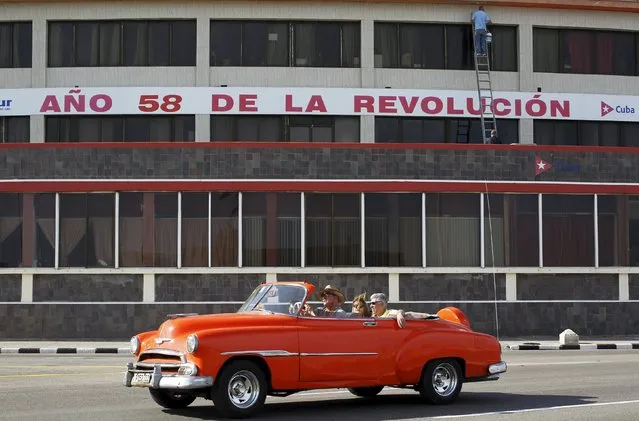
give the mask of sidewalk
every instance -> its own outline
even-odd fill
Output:
[[[0,341],[0,354],[126,354],[130,355],[128,341],[79,341],[75,340],[65,341],[34,341],[30,340],[20,341]],[[580,338],[579,345],[560,345],[558,339],[545,338],[541,339],[533,338],[500,338],[500,342],[504,351],[556,350],[581,350],[585,351],[602,350],[639,350],[639,336],[626,336],[614,338]]]

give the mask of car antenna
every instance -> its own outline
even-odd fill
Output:
[[[494,238],[493,233],[491,211],[489,193],[487,179],[486,177],[485,182],[485,195],[487,207],[488,215],[490,238],[491,251],[492,273],[493,277],[494,299],[495,325],[496,333],[496,337],[499,342],[499,324],[498,309],[497,296],[496,273],[495,259],[494,246]],[[485,247],[485,241],[482,245],[482,249],[486,248]]]

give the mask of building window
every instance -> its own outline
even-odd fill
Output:
[[[375,117],[375,141],[381,143],[483,143],[483,139],[481,127],[481,122],[479,118],[469,119],[414,117]],[[497,119],[497,127],[500,140],[503,144],[519,143],[519,120],[511,119]]]
[[[104,117],[80,116],[46,117],[46,125],[45,142],[51,142],[182,142],[191,142],[195,140],[195,117],[191,115],[181,115],[179,116],[112,116]]]
[[[0,117],[0,143],[30,143],[30,117],[26,116],[12,116],[10,117]]]
[[[535,72],[581,74],[597,74],[635,76],[639,74],[638,61],[639,33],[616,31],[563,29],[555,28],[533,28],[533,67]]]
[[[32,22],[0,22],[0,68],[32,68]]]
[[[543,220],[543,266],[548,267],[594,267],[594,199],[592,195],[572,195],[544,194],[542,198]]]
[[[366,193],[365,198],[365,265],[369,267],[379,267],[422,266],[422,194],[394,193],[390,194],[382,193]]]
[[[585,121],[534,120],[534,133],[533,138],[535,143],[541,145],[569,145],[582,146],[639,147],[639,123],[609,122]]]
[[[60,236],[59,267],[114,267],[115,204],[115,194],[60,194]]]
[[[426,204],[426,265],[433,267],[473,267],[480,266],[481,251],[480,230],[481,223],[480,212],[480,194],[452,193],[427,193],[425,198]]]
[[[510,194],[492,193],[484,195],[484,240],[485,266],[510,267],[535,267],[539,265],[539,229],[538,194]]]
[[[215,66],[304,67],[328,67],[339,68],[360,67],[360,22],[292,22],[270,21],[232,21],[212,20],[210,28],[210,65]]]
[[[407,23],[376,22],[374,28],[374,67],[379,68],[445,69],[458,70],[469,70],[474,69],[474,61],[473,57],[474,47],[471,25]],[[518,47],[517,26],[490,26],[494,41],[488,46],[492,71],[518,71]]]
[[[0,207],[0,268],[5,268],[9,267],[13,268],[23,266],[23,198],[22,194],[8,193],[0,193],[0,203],[3,203]]]
[[[164,20],[150,21],[124,20],[122,21],[62,21],[49,23],[48,66],[53,67],[163,66],[196,66],[196,20]]]
[[[339,193],[341,194],[310,193],[305,195],[305,234],[306,266],[322,266],[326,267],[345,266],[361,266],[361,203],[360,194]]]
[[[242,265],[247,267],[264,266],[301,266],[301,195],[297,193],[270,193],[243,193],[242,220]]]
[[[358,143],[360,139],[360,117],[324,116],[225,116],[213,115],[211,119],[211,141],[261,141],[280,142],[284,141],[295,142],[343,142]]]

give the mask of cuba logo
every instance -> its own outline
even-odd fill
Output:
[[[607,115],[614,111],[619,114],[635,114],[635,108],[627,105],[619,105],[614,107],[602,101],[601,102],[601,115],[602,117]]]

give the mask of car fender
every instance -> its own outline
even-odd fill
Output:
[[[396,351],[395,360],[397,377],[402,384],[417,384],[420,380],[423,369],[428,362],[435,359],[450,358],[459,359],[460,365],[464,368],[474,349],[474,333],[461,328],[457,330],[448,326],[435,327],[417,330],[403,341]]]

